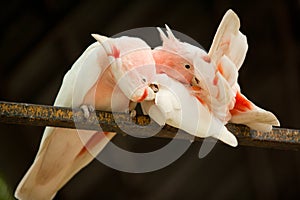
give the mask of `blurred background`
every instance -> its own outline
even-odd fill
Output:
[[[161,1],[157,0],[147,1],[124,1],[111,0],[107,1],[91,0],[82,1],[74,0],[49,0],[31,1],[12,0],[1,2],[0,10],[0,100],[51,105],[59,89],[63,76],[83,51],[94,41],[90,34],[97,33],[110,36],[129,29],[147,26],[163,26],[167,23],[171,28],[186,34],[196,40],[208,50],[217,27],[227,9],[232,8],[241,19],[241,31],[248,37],[249,51],[240,73],[239,80],[243,93],[260,106],[275,113],[278,117],[283,127],[300,129],[300,76],[299,41],[300,37],[299,22],[300,0],[283,1],[278,0],[226,1],[219,0],[195,1]],[[231,148],[219,142],[208,156],[200,160],[198,154],[201,143],[193,143],[187,152],[178,160],[166,168],[154,172],[142,174],[135,174],[120,172],[106,166],[95,160],[70,181],[57,195],[55,199],[144,199],[279,199],[299,198],[300,178],[300,152],[244,147]],[[12,195],[18,183],[31,164],[37,151],[44,127],[36,127],[0,124],[0,199],[13,199]],[[138,146],[127,137],[117,136],[114,140],[137,146],[136,148],[142,151],[152,146],[162,145],[169,141],[163,139],[146,139]]]

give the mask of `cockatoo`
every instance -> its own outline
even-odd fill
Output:
[[[167,37],[159,27],[158,29],[163,42],[162,46],[154,49],[153,55],[157,65],[157,73],[165,73],[169,76],[183,83],[192,85],[191,88],[194,94],[202,103],[206,103],[213,114],[215,116],[225,124],[229,121],[235,123],[244,124],[253,129],[266,132],[271,130],[273,125],[278,127],[279,123],[275,115],[258,107],[241,94],[239,85],[237,84],[238,72],[245,58],[248,46],[246,37],[239,31],[240,25],[239,19],[233,11],[229,10],[225,14],[212,43],[209,53],[199,48],[188,43],[179,41],[173,34],[171,30],[166,25],[167,31]]]
[[[156,75],[154,80],[156,95],[155,100],[147,100],[140,103],[145,114],[147,114],[160,125],[164,125],[167,124],[185,131],[190,134],[195,136],[204,138],[209,137],[214,137],[232,146],[237,146],[237,141],[234,135],[230,132],[227,129],[222,122],[212,114],[206,104],[198,100],[192,93],[191,87],[176,80],[163,73]]]
[[[119,103],[114,109],[114,111],[125,112],[133,108],[135,103],[128,108],[130,102],[140,102],[144,100],[152,100],[155,96],[153,91],[149,86],[149,82],[156,72],[155,64],[150,47],[141,39],[132,37],[108,38],[98,35],[92,35],[97,41],[89,47],[79,58],[65,76],[62,85],[55,101],[54,106],[72,107],[82,107],[87,118],[90,113],[92,106],[97,109],[107,111],[112,111],[111,103],[113,92],[114,94],[113,98],[118,98]],[[46,127],[37,155],[32,165],[18,186],[15,193],[16,198],[24,200],[33,199],[52,199],[58,190],[82,168],[91,162],[93,159],[115,135],[115,133],[82,130],[58,128]]]
[[[192,90],[195,95],[202,103],[206,103],[210,110],[222,121],[228,121],[227,113],[229,113],[229,109],[234,107],[234,94],[231,90],[230,86],[221,73],[215,71],[215,67],[207,53],[202,49],[185,42],[181,42],[175,37],[170,29],[166,25],[168,37],[159,27],[158,30],[163,42],[163,46],[153,49],[153,56],[156,62],[157,73],[165,73],[169,76],[185,84],[193,85]],[[237,78],[237,75],[232,74],[233,77]]]
[[[166,25],[168,37],[167,37],[159,27],[158,30],[163,41],[163,45],[154,49],[153,52],[153,56],[156,62],[157,73],[167,74],[170,77],[180,82],[185,85],[186,90],[188,90],[191,98],[198,100],[198,104],[205,108],[208,116],[218,123],[207,124],[218,127],[209,131],[207,130],[200,134],[195,131],[194,135],[201,137],[206,137],[211,136],[220,140],[232,146],[237,146],[237,142],[235,136],[230,133],[223,134],[228,131],[224,125],[229,121],[228,117],[229,109],[233,108],[235,99],[234,100],[235,95],[228,83],[221,73],[216,73],[215,67],[211,61],[209,55],[203,50],[186,42],[181,42],[175,37],[170,29]],[[201,121],[201,118],[205,115],[201,114],[197,119]],[[186,114],[187,120],[191,119]]]

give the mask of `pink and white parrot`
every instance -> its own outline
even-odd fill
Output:
[[[205,103],[217,118],[218,118],[222,121],[228,121],[227,113],[229,113],[229,109],[233,108],[235,95],[232,91],[231,87],[222,75],[218,72],[216,72],[215,67],[207,53],[202,49],[185,42],[181,42],[175,37],[167,25],[167,37],[159,27],[158,30],[163,41],[163,45],[154,49],[153,52],[153,56],[156,62],[157,73],[164,73],[173,78],[185,84],[192,85],[191,89],[200,102]],[[237,78],[237,74],[232,74],[232,77]]]
[[[54,104],[55,106],[72,107],[82,107],[87,118],[93,105],[98,110],[111,111],[111,106],[112,98],[118,98],[119,103],[114,109],[114,111],[127,112],[135,107],[134,102],[140,102],[144,100],[150,100],[155,97],[154,92],[148,85],[155,73],[155,64],[150,47],[142,39],[125,36],[113,39],[98,35],[92,36],[99,41],[86,48],[86,50],[79,58],[65,76],[61,87]],[[24,200],[33,199],[52,199],[58,190],[62,187],[81,169],[91,162],[93,159],[115,135],[115,133],[82,130],[58,128],[46,127],[37,155],[32,165],[17,187],[15,194],[16,198]],[[129,109],[128,109],[130,99],[133,103]],[[118,90],[121,92],[117,92],[113,94],[114,90]]]
[[[153,56],[157,65],[157,72],[165,74],[186,84],[192,84],[191,88],[194,92],[194,96],[202,103],[206,103],[213,115],[225,124],[229,121],[235,123],[243,124],[247,125],[251,128],[261,131],[270,131],[273,125],[278,127],[279,123],[275,115],[258,107],[241,94],[239,85],[237,84],[238,72],[245,58],[248,47],[246,38],[239,30],[240,26],[239,17],[230,9],[225,15],[214,38],[212,46],[208,54],[203,50],[197,47],[187,43],[179,41],[173,34],[171,30],[166,25],[168,37],[158,28],[163,42],[163,46],[154,49]]]
[[[166,74],[170,77],[178,81],[185,85],[185,90],[187,90],[189,94],[189,98],[195,100],[194,104],[188,102],[187,105],[193,105],[195,110],[191,110],[190,113],[194,113],[191,118],[187,113],[185,117],[188,122],[199,124],[198,131],[188,132],[199,137],[207,137],[211,136],[220,140],[232,146],[237,146],[237,141],[234,135],[228,131],[225,125],[228,121],[228,117],[229,109],[233,108],[235,94],[226,80],[220,73],[216,73],[214,66],[206,52],[199,48],[188,43],[181,42],[175,37],[170,29],[166,25],[168,37],[165,35],[162,30],[158,28],[163,42],[163,46],[153,49],[153,56],[156,62],[157,73]],[[211,119],[210,124],[205,118],[207,117]],[[156,93],[156,99],[160,96]],[[202,107],[201,111],[196,111],[198,109]],[[201,128],[201,126],[206,127],[210,129]],[[180,128],[184,130],[188,130],[181,127]],[[198,112],[199,116],[195,115]]]
[[[156,88],[156,96],[154,100],[147,100],[140,103],[145,114],[147,114],[160,125],[163,125],[167,124],[185,131],[190,134],[201,138],[212,137],[216,138],[227,144],[235,147],[238,143],[234,135],[230,132],[227,129],[221,121],[213,115],[206,104],[198,100],[193,94],[193,89],[188,85],[182,83],[175,79],[169,77],[168,75],[162,73],[156,75],[153,82]]]

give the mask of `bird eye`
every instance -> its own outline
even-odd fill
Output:
[[[186,69],[190,69],[190,65],[186,64],[185,67]]]
[[[146,78],[142,78],[142,82],[145,83],[146,83],[147,79],[146,81]]]

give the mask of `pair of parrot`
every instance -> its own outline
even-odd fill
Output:
[[[92,35],[97,41],[86,49],[65,76],[60,90],[53,106],[74,107],[81,107],[87,118],[95,108],[103,111],[126,112],[133,111],[137,103],[141,104],[142,110],[160,125],[168,124],[181,129],[193,135],[200,137],[213,137],[219,139],[227,144],[235,147],[238,143],[236,138],[224,125],[229,122],[243,124],[260,131],[271,131],[272,125],[279,126],[277,118],[271,113],[258,107],[241,94],[240,88],[237,82],[238,72],[244,60],[248,47],[246,37],[239,31],[240,25],[239,18],[232,10],[228,10],[223,18],[215,36],[211,47],[208,53],[201,49],[188,43],[182,42],[174,36],[171,30],[166,25],[167,35],[158,27],[162,42],[162,46],[152,49],[140,38],[123,36],[118,38],[109,38],[96,34]],[[52,199],[60,188],[64,186],[77,172],[91,162],[94,158],[117,133],[82,130],[79,137],[77,130],[52,127],[46,127],[37,155],[32,165],[18,186],[15,193],[16,198],[25,200],[30,199]]]

